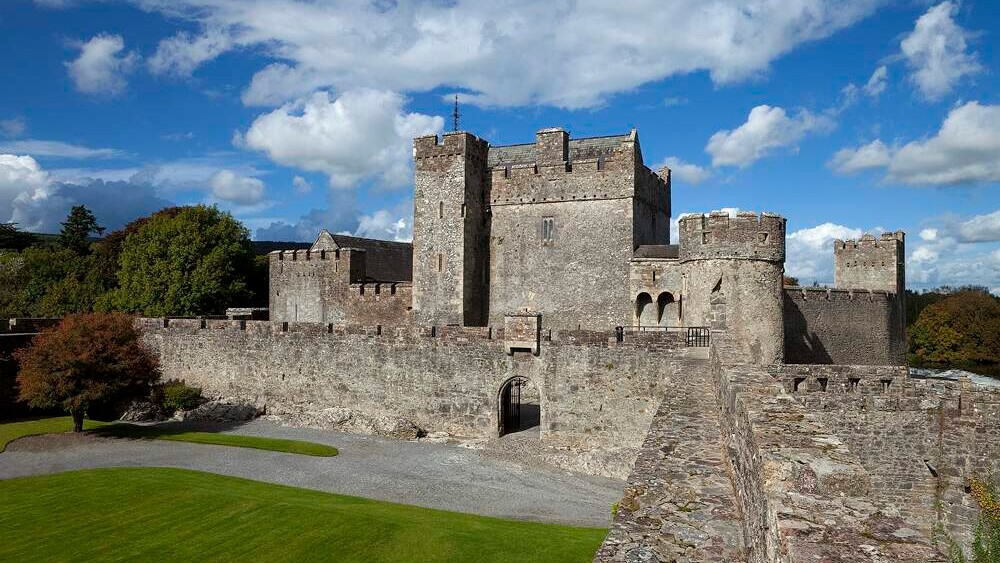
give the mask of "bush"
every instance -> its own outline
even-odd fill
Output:
[[[198,406],[202,403],[201,388],[190,386],[181,380],[172,380],[163,384],[162,389],[162,403],[165,408],[171,411],[184,410],[190,410]]]

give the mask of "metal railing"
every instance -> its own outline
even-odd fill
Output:
[[[615,327],[616,340],[619,342],[624,342],[624,335],[626,330],[630,332],[678,332],[685,333],[686,343],[686,347],[708,347],[710,344],[710,331],[708,327],[652,326],[640,326],[619,326]]]

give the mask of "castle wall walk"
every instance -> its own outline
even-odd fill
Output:
[[[396,327],[344,328],[326,324],[184,319],[141,319],[146,341],[160,357],[164,379],[178,378],[204,389],[205,395],[231,397],[263,406],[272,414],[342,407],[411,421],[427,432],[444,431],[458,436],[496,437],[500,386],[514,376],[526,377],[540,391],[541,435],[544,444],[621,452],[618,475],[626,475],[671,376],[697,360],[687,360],[681,333],[626,334],[623,342],[617,342],[614,332],[577,331],[547,332],[538,336],[538,355],[517,349],[510,355],[502,330],[488,327]]]

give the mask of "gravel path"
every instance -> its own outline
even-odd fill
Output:
[[[522,465],[482,456],[478,451],[449,445],[409,442],[322,430],[282,427],[266,421],[253,421],[228,432],[239,434],[307,440],[331,445],[340,449],[340,456],[325,458],[257,450],[166,441],[140,441],[120,439],[36,437],[14,441],[0,457],[0,479],[101,467],[172,467],[197,470],[286,485],[447,510],[507,518],[585,526],[603,527],[609,524],[611,504],[620,500],[624,483],[620,481]]]

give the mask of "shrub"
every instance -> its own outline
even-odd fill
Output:
[[[185,410],[190,410],[200,405],[202,401],[201,388],[190,386],[181,380],[172,380],[163,384],[162,388],[163,406],[170,411]]]

